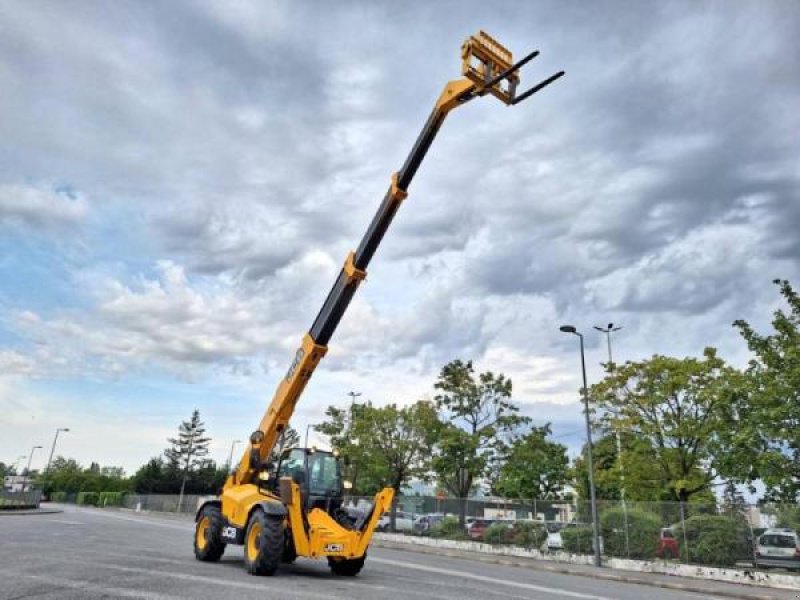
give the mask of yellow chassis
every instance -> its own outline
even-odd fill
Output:
[[[334,557],[348,559],[356,559],[364,556],[378,522],[382,515],[390,509],[394,495],[393,488],[385,488],[375,496],[373,510],[365,524],[357,531],[347,529],[338,523],[326,512],[318,508],[312,509],[303,519],[303,508],[299,486],[289,478],[282,478],[280,482],[280,496],[267,492],[253,484],[243,484],[226,488],[222,495],[222,513],[228,524],[244,530],[253,511],[267,504],[276,507],[285,507],[285,525],[290,531],[297,555],[309,558]]]

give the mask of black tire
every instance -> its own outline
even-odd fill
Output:
[[[328,557],[328,563],[331,570],[334,575],[351,577],[358,575],[364,566],[366,558],[366,553],[362,557],[355,559],[345,559],[330,557]]]
[[[281,561],[286,564],[290,564],[294,562],[298,556],[295,548],[291,532],[290,530],[285,530],[285,541]]]
[[[256,509],[250,517],[245,537],[244,560],[248,573],[255,575],[273,575],[279,566],[283,554],[285,538],[283,519],[278,517],[272,517],[265,515],[263,511]]]
[[[197,560],[208,562],[214,562],[219,560],[225,551],[226,544],[221,538],[223,523],[223,518],[219,506],[207,505],[202,510],[198,516],[194,540],[194,553]]]

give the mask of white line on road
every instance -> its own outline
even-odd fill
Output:
[[[615,600],[611,597],[590,594],[534,584],[512,581],[474,574],[467,572],[435,567],[407,562],[370,557],[368,562],[375,562],[433,573],[478,581],[495,585],[500,585],[522,589],[541,592],[584,600]]]
[[[189,600],[184,597],[141,591],[133,590],[126,588],[108,586],[87,581],[76,581],[58,577],[33,574],[21,573],[17,570],[0,570],[0,572],[7,574],[11,578],[19,577],[29,579],[59,588],[65,588],[79,590],[107,597],[132,598],[147,600]]]
[[[76,521],[65,520],[59,519],[49,519],[48,522],[52,522],[65,524],[72,525],[85,525],[85,523]]]
[[[91,511],[82,511],[81,514],[87,515],[98,516],[141,524],[164,528],[174,529],[184,531],[191,531],[195,528],[193,523],[187,523],[183,525],[155,521],[147,518],[140,518],[125,516],[118,514],[112,514],[99,511],[89,510]]]

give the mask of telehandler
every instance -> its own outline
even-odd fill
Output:
[[[281,562],[290,563],[297,557],[326,558],[333,573],[353,577],[362,569],[370,540],[381,516],[392,506],[393,488],[384,488],[375,497],[370,511],[360,515],[343,508],[344,489],[347,483],[342,481],[340,460],[336,453],[319,451],[313,448],[296,448],[285,451],[275,465],[267,461],[278,438],[287,426],[302,392],[327,350],[327,345],[359,285],[365,279],[367,267],[401,203],[406,198],[409,185],[449,112],[475,98],[492,95],[507,105],[516,105],[562,76],[562,70],[517,96],[518,70],[537,55],[535,50],[514,64],[510,51],[481,30],[466,40],[461,49],[463,77],[447,83],[400,171],[393,174],[390,186],[356,251],[349,253],[339,274],[312,326],[305,336],[257,429],[250,435],[249,445],[236,469],[229,476],[219,498],[204,503],[197,511],[193,553],[201,561],[219,561],[227,544],[244,545],[244,561],[248,572],[257,575],[273,575]]]

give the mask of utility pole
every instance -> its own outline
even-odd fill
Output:
[[[68,428],[57,428],[55,434],[55,435],[48,460],[47,465],[45,469],[45,473],[49,473],[50,468],[54,453],[54,452],[59,435],[60,432],[68,432],[71,430]]]
[[[229,472],[231,471],[232,463],[232,459],[234,451],[234,447],[238,444],[242,442],[241,440],[233,440],[230,451],[227,463],[227,471]]]
[[[620,472],[620,490],[621,504],[623,511],[626,551],[626,555],[630,556],[628,524],[628,516],[625,495],[625,477],[620,428],[616,426],[615,431],[617,449]],[[612,357],[611,333],[621,330],[623,326],[616,326],[612,323],[608,323],[607,327],[595,326],[593,328],[606,335],[607,342],[608,358],[607,372],[610,373],[614,371],[614,365]]]
[[[28,461],[26,470],[25,475],[23,479],[23,487],[22,491],[25,492],[25,488],[30,475],[30,471],[33,454],[36,449],[42,449],[42,446],[37,445],[32,447],[31,451],[28,457]]]

